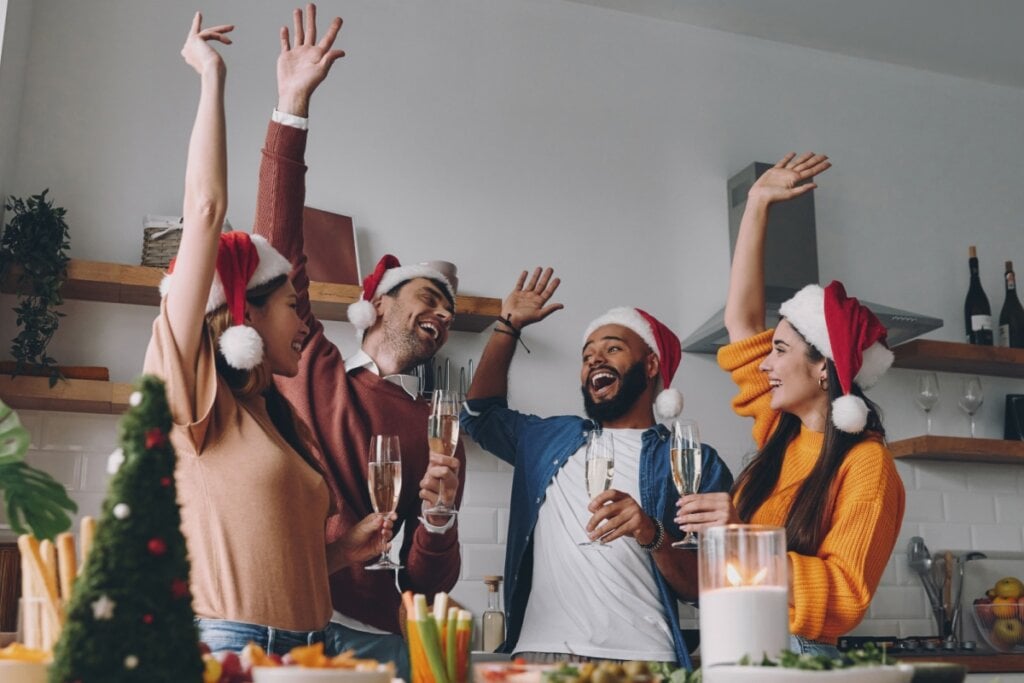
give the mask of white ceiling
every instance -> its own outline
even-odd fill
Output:
[[[1018,0],[570,0],[580,3],[786,43],[1020,88],[1024,88],[1024,1]]]

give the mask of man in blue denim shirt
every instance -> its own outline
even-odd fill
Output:
[[[604,659],[673,661],[689,669],[690,661],[679,625],[677,600],[697,597],[695,552],[670,548],[676,527],[671,523],[678,494],[671,480],[669,431],[654,419],[655,396],[660,413],[674,418],[681,410],[681,395],[668,387],[679,361],[679,338],[649,314],[634,308],[613,309],[593,322],[586,333],[582,353],[581,388],[588,419],[575,416],[537,417],[510,410],[507,405],[507,376],[520,330],[562,308],[548,302],[560,283],[550,270],[535,270],[530,277],[525,271],[503,304],[501,317],[484,351],[462,415],[463,427],[480,445],[515,467],[505,563],[506,640],[500,649],[534,661]],[[591,498],[585,486],[586,446],[595,436],[614,447],[613,487]],[[702,492],[729,490],[733,477],[712,448],[702,445]]]

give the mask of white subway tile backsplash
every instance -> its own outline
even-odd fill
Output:
[[[932,619],[901,619],[899,623],[900,625],[898,636],[903,638],[912,637],[933,636],[937,635],[938,629],[936,622]]]
[[[22,410],[17,413],[22,426],[27,429],[31,438],[30,448],[40,448],[41,439],[43,412]]]
[[[1024,524],[1024,499],[1018,494],[1016,495],[998,495],[995,497],[996,517],[996,521],[1001,524],[1020,526]]]
[[[906,490],[906,496],[905,521],[928,522],[940,522],[945,520],[942,496],[933,491]]]
[[[509,520],[509,508],[499,508],[497,511],[497,542],[504,545],[507,541],[507,535]]]
[[[483,544],[462,544],[462,578],[469,581],[480,580],[487,575],[499,575],[503,574],[505,554],[505,546],[494,544],[487,545]]]
[[[957,491],[943,493],[945,519],[971,523],[992,523],[996,522],[995,511],[995,504],[991,495],[975,490],[970,490],[965,492]]]
[[[25,456],[25,461],[30,465],[46,472],[70,491],[74,491],[79,488],[80,476],[80,454],[71,453],[30,450]]]
[[[894,619],[926,617],[928,614],[925,607],[926,596],[922,587],[895,587],[879,586],[869,609],[869,614],[872,619]]]
[[[116,447],[118,439],[118,416],[83,414],[85,413],[61,413],[56,412],[44,414],[41,439],[41,448],[48,450],[80,451],[84,450],[99,451],[111,451]]]
[[[970,489],[990,496],[996,493],[1014,493],[1018,491],[1018,486],[1015,481],[1019,473],[1019,467],[1014,465],[996,465],[981,465],[971,466],[963,465],[967,471],[968,485]]]
[[[497,543],[496,526],[497,510],[484,508],[470,508],[463,506],[460,510],[458,515],[459,535],[461,543]]]
[[[853,630],[850,635],[861,637],[872,637],[893,636],[899,634],[900,621],[897,619],[875,619],[866,619]]]
[[[969,524],[951,523],[944,524],[921,524],[919,535],[923,537],[929,549],[933,552],[946,548],[962,549],[971,547],[971,528]]]
[[[81,490],[101,493],[106,491],[111,476],[107,471],[107,465],[110,453],[82,453],[81,457]]]
[[[471,482],[467,483],[462,505],[472,507],[476,506],[507,507],[509,503],[512,481],[512,473],[498,472],[474,472],[470,478]]]
[[[498,471],[499,458],[478,448],[470,448],[466,447],[467,465],[467,472],[486,471]]]
[[[972,525],[972,541],[971,548],[1002,551],[1024,551],[1024,536],[1021,529],[1020,522],[1017,526],[1005,525]]]
[[[915,485],[918,490],[945,491],[962,490],[967,488],[967,474],[963,466],[959,463],[943,463],[927,461],[917,462]]]

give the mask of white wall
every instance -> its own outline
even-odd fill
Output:
[[[0,199],[8,196],[9,179],[13,174],[13,166],[18,150],[18,137],[23,85],[29,48],[29,30],[31,23],[32,0],[0,0]],[[0,220],[4,216],[3,201],[0,201]],[[6,32],[8,26],[12,29]]]
[[[321,6],[346,18],[341,44],[348,53],[313,101],[308,204],[356,217],[365,268],[386,250],[406,259],[444,258],[458,263],[464,292],[502,297],[521,267],[553,264],[565,281],[559,294],[567,309],[526,334],[533,353],[516,358],[511,398],[518,407],[541,414],[578,411],[578,349],[584,324],[611,305],[642,305],[685,336],[723,303],[729,259],[724,179],[753,160],[771,161],[792,149],[830,153],[836,166],[821,178],[816,198],[822,278],[842,278],[854,295],[947,319],[933,338],[959,340],[968,244],[978,244],[984,285],[996,310],[1002,304],[1001,260],[1015,257],[1024,264],[1020,181],[1024,92],[554,0],[350,0]],[[24,195],[50,186],[54,199],[68,209],[74,257],[138,263],[144,213],[174,213],[180,205],[185,143],[196,101],[197,81],[177,55],[191,12],[168,3],[109,0],[81,3],[35,0],[17,151],[7,192]],[[864,631],[920,633],[929,629],[923,593],[905,569],[907,537],[921,531],[932,548],[1024,549],[1017,498],[1024,490],[1020,467],[980,465],[900,464],[910,500],[904,532]],[[291,4],[230,1],[215,3],[207,21],[239,23],[227,55],[232,224],[251,224],[261,137],[275,97],[274,72],[278,26],[288,21]],[[153,309],[70,301],[53,353],[65,364],[107,364],[118,381],[133,377],[140,367]],[[457,594],[482,611],[484,573],[500,572],[507,507],[510,474],[487,455],[473,453],[463,521],[464,575]],[[728,411],[731,386],[709,357],[688,356],[675,379],[705,435],[736,469],[750,446],[749,427]],[[922,432],[924,418],[912,405],[914,373],[894,370],[872,394],[884,407],[892,439]],[[1021,382],[985,378],[989,399],[980,416],[981,436],[1001,436],[1003,393],[1024,391]],[[957,375],[944,375],[936,432],[963,435],[967,423],[955,405]],[[485,335],[455,334],[448,351],[460,363],[480,352]],[[346,350],[352,349],[351,327],[338,323],[329,328]],[[12,315],[0,318],[0,339],[14,336]]]

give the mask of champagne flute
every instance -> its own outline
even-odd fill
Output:
[[[398,435],[373,435],[370,441],[368,461],[368,487],[374,512],[386,516],[394,512],[397,506],[402,483],[402,475],[399,439]],[[364,568],[368,570],[393,570],[403,568],[400,564],[396,563],[390,558],[389,549],[383,542],[383,533],[381,557],[374,563]]]
[[[431,412],[428,422],[428,439],[431,451],[454,457],[459,439],[459,413],[461,409],[461,400],[457,391],[439,389],[433,392]],[[446,520],[456,515],[458,511],[444,502],[444,486],[442,478],[438,483],[438,498],[434,505],[422,512],[432,518]]]
[[[959,399],[959,407],[968,414],[970,421],[970,434],[973,439],[975,436],[975,414],[984,402],[984,395],[980,379],[976,376],[967,378],[963,380],[963,391]]]
[[[671,464],[673,481],[680,496],[692,494],[699,492],[702,469],[702,450],[697,422],[691,420],[682,420],[673,422],[672,429],[671,454]],[[683,539],[672,544],[673,548],[696,548],[698,540],[696,534],[691,530],[686,533]]]
[[[585,483],[587,494],[591,500],[598,495],[610,488],[614,473],[614,443],[612,435],[604,433],[602,429],[594,429],[589,433],[585,459]],[[577,544],[581,546],[605,547],[604,543],[599,539],[594,541],[590,540]]]
[[[939,402],[940,392],[938,379],[936,373],[926,373],[918,376],[918,392],[915,398],[916,404],[926,413],[926,434],[930,434],[932,425],[931,412]]]

